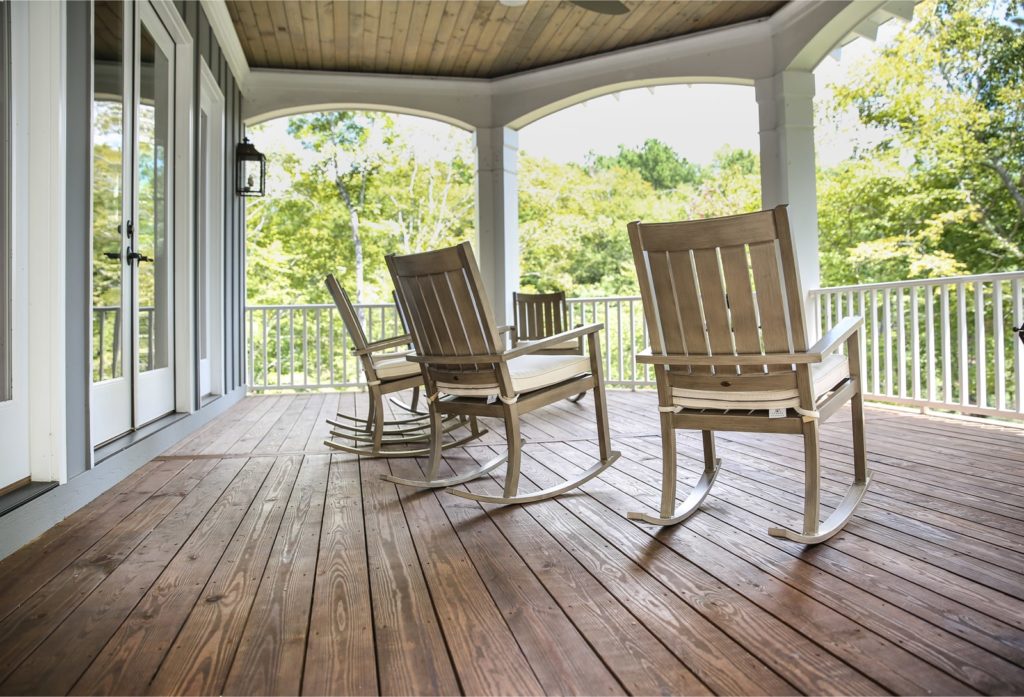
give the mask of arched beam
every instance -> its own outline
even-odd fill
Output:
[[[337,73],[320,71],[278,70],[250,70],[246,88],[247,95],[243,103],[243,119],[248,125],[276,117],[328,108],[356,108],[395,112],[430,117],[470,131],[491,121],[491,88],[488,80]]]

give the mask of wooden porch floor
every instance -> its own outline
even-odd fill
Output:
[[[870,408],[869,459],[877,480],[845,532],[811,550],[767,536],[769,523],[796,523],[802,488],[799,443],[792,437],[721,434],[718,442],[725,469],[703,510],[687,522],[665,531],[626,521],[625,511],[657,502],[660,448],[651,393],[612,392],[610,396],[613,437],[624,458],[577,494],[522,507],[484,507],[449,495],[396,488],[379,480],[381,472],[413,473],[414,460],[364,460],[325,452],[323,420],[339,408],[352,412],[359,397],[351,394],[251,397],[0,564],[0,692],[11,694],[377,694],[429,693],[680,694],[949,694],[1024,693],[1024,431]],[[524,487],[540,487],[570,475],[595,452],[590,396],[578,406],[563,402],[528,416]],[[823,429],[827,504],[835,504],[849,466],[848,419],[841,415]],[[679,437],[686,483],[697,479],[700,437]],[[452,455],[455,471],[493,453],[490,444]],[[479,491],[496,490],[500,476],[471,485]]]

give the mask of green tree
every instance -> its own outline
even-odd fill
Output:
[[[319,161],[313,166],[312,175],[329,179],[346,209],[353,248],[355,279],[355,297],[357,303],[363,303],[365,268],[360,222],[367,209],[367,192],[371,181],[381,168],[385,148],[391,144],[390,132],[391,118],[387,115],[374,112],[339,111],[318,113],[294,118],[289,122],[289,133],[299,138],[305,147],[318,155]]]
[[[591,169],[605,170],[617,167],[636,171],[657,190],[673,190],[683,184],[699,184],[701,177],[700,168],[680,155],[668,145],[658,139],[648,139],[638,148],[628,148],[620,144],[618,154],[614,156],[605,156],[589,153],[588,160]]]
[[[879,143],[859,153],[854,161],[820,174],[819,181],[824,280],[829,283],[859,282],[1014,269],[1024,263],[1024,34],[1010,19],[1021,13],[1021,1],[928,0],[917,7],[917,19],[871,62],[859,68],[850,83],[836,86],[831,113],[853,108],[862,123],[880,133]]]

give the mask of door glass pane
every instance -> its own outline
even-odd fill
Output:
[[[138,218],[134,250],[143,256],[138,257],[138,316],[139,373],[167,367],[169,363],[171,290],[169,237],[171,200],[168,156],[170,152],[171,116],[171,63],[143,23],[141,34],[140,98],[138,108]]]
[[[94,382],[123,376],[122,349],[123,250],[121,229],[124,191],[123,172],[125,115],[124,110],[124,36],[123,3],[119,0],[108,1],[98,0],[94,4],[95,41],[94,50],[93,153],[93,262],[92,266],[93,306],[93,346],[92,367]]]

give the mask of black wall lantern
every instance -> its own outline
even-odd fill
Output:
[[[246,136],[236,147],[237,177],[237,192],[243,196],[261,196],[265,195],[266,173],[266,157],[256,149]]]

